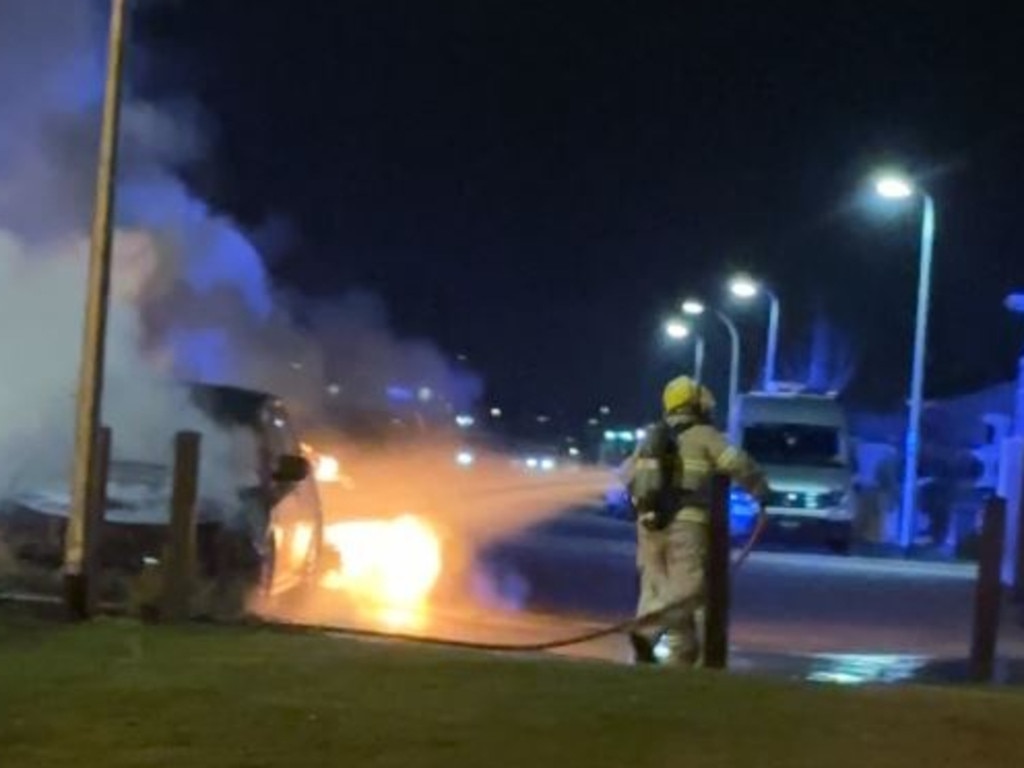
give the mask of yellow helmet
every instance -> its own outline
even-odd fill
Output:
[[[690,410],[697,413],[711,414],[716,405],[714,396],[709,388],[699,384],[688,376],[682,376],[674,379],[667,384],[663,393],[663,406],[666,413],[681,410]]]
[[[680,376],[668,382],[663,391],[663,401],[664,411],[668,413],[683,409],[692,409],[699,405],[703,388],[688,376]]]

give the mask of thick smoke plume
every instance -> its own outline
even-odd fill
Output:
[[[448,421],[480,396],[480,381],[452,364],[429,341],[397,339],[379,299],[356,290],[330,301],[312,302],[276,291],[254,242],[229,218],[198,199],[171,170],[200,157],[203,142],[188,115],[140,100],[131,89],[130,71],[140,52],[130,44],[126,60],[129,72],[121,129],[113,286],[107,345],[104,421],[114,429],[114,458],[169,464],[172,435],[183,428],[204,433],[201,493],[229,500],[246,480],[238,475],[254,446],[213,425],[191,403],[179,380],[241,385],[282,395],[302,425],[328,426],[332,418],[399,411]],[[0,5],[0,354],[4,374],[0,393],[0,500],[25,491],[67,488],[85,295],[84,290],[102,93],[105,23],[96,12],[106,5],[79,0],[1,0]],[[458,543],[446,549],[448,575],[470,569],[476,549],[599,493],[608,479],[596,470],[547,479],[524,477],[505,457],[481,455],[472,472],[462,472],[452,458],[460,443],[434,440],[389,452],[339,448],[342,461],[358,478],[351,493],[324,489],[328,522],[412,512],[426,517]],[[334,450],[333,439],[318,447]]]
[[[360,407],[385,407],[387,386],[394,381],[447,393],[452,403],[475,395],[475,381],[454,376],[445,359],[429,344],[396,340],[377,301],[356,293],[328,306],[303,306],[302,323],[294,321],[297,303],[276,296],[259,252],[233,222],[198,200],[169,169],[195,158],[201,142],[186,116],[134,98],[129,80],[135,50],[129,46],[127,97],[123,108],[114,257],[115,273],[108,341],[104,416],[115,432],[115,456],[166,462],[173,432],[195,427],[207,434],[204,490],[217,486],[231,443],[191,407],[175,379],[236,384],[279,393],[301,412],[315,418],[329,397],[344,397]],[[84,304],[84,285],[102,93],[105,22],[100,13],[105,4],[59,0],[5,0],[0,6],[0,350],[5,383],[0,392],[0,492],[8,493],[67,478]]]

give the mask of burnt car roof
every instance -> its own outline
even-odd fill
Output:
[[[259,428],[261,424],[261,415],[266,405],[278,402],[278,398],[268,393],[235,386],[194,383],[185,383],[189,391],[191,399],[202,412],[211,418],[221,426]]]

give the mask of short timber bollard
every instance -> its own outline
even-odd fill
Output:
[[[1016,515],[1016,543],[1015,562],[1012,598],[1015,603],[1024,603],[1024,471],[1021,471],[1021,486],[1018,493],[1016,509],[1007,510],[1007,514]]]
[[[201,435],[195,432],[183,431],[175,435],[175,452],[169,535],[162,565],[162,581],[160,618],[169,621],[181,621],[189,617],[195,575],[198,478]]]
[[[1001,569],[1005,535],[1006,503],[1001,497],[993,496],[987,501],[984,511],[976,588],[970,659],[970,677],[973,682],[992,682],[994,677],[996,652],[1003,592],[1001,577]]]
[[[705,667],[712,669],[727,669],[729,644],[728,634],[730,605],[730,550],[729,499],[730,479],[723,475],[716,475],[713,481],[709,521],[706,586],[705,629]]]
[[[96,613],[98,602],[98,585],[101,568],[100,557],[107,504],[107,492],[112,440],[112,433],[110,427],[102,427],[97,432],[94,456],[93,471],[89,479],[87,510],[85,522],[86,529],[84,538],[85,544],[83,571],[86,575],[84,599],[87,613],[91,616]]]

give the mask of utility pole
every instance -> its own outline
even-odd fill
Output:
[[[103,391],[105,344],[111,271],[114,197],[126,9],[127,0],[111,0],[108,53],[94,209],[91,236],[85,314],[77,396],[74,464],[71,492],[71,505],[64,543],[64,596],[69,615],[79,619],[89,618],[90,610],[91,575],[87,565],[89,504],[95,502],[90,493],[90,478],[95,475],[97,456],[97,435]]]

